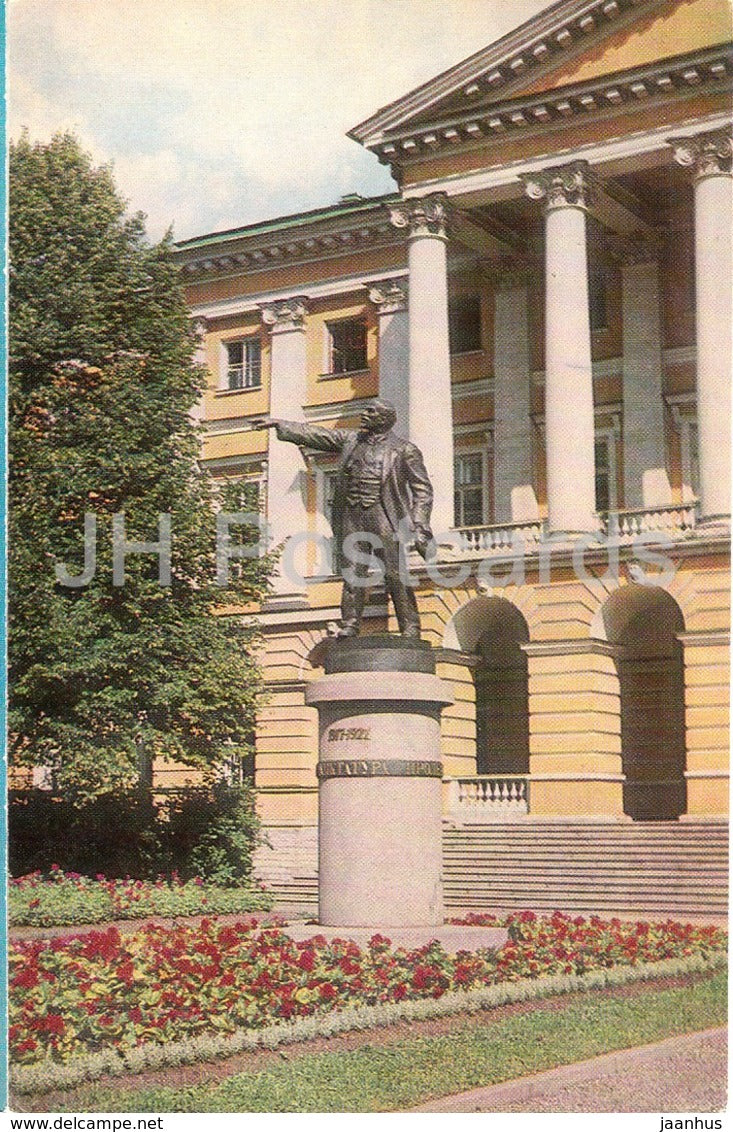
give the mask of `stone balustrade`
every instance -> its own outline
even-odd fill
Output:
[[[604,533],[611,537],[630,539],[648,532],[682,532],[694,529],[696,525],[697,501],[690,501],[682,504],[672,504],[656,507],[610,512],[602,518]]]
[[[522,550],[535,548],[541,541],[544,531],[544,524],[542,520],[524,522],[459,528],[455,530],[460,540],[460,550],[464,552],[509,551],[513,548]]]
[[[444,782],[448,784],[448,802],[450,815],[476,821],[495,821],[510,820],[529,813],[529,775],[481,775],[468,778],[445,778]]]

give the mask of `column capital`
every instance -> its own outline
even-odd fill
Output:
[[[199,315],[197,316],[193,316],[190,321],[192,329],[199,337],[203,337],[207,332],[209,321],[206,317]]]
[[[448,230],[448,216],[447,195],[443,193],[436,193],[420,198],[410,198],[388,206],[391,224],[397,229],[409,229],[407,238],[412,239],[428,236],[447,240]]]
[[[570,207],[583,209],[587,208],[590,183],[589,166],[586,161],[575,161],[567,164],[520,175],[525,187],[526,194],[530,199],[545,202],[545,210],[550,211],[554,209]]]
[[[265,326],[272,334],[305,329],[305,322],[308,306],[308,299],[304,296],[296,296],[285,300],[266,304],[260,306],[262,321]]]
[[[375,305],[380,316],[404,311],[407,307],[408,299],[408,280],[406,276],[398,280],[394,279],[379,281],[367,284],[369,300]]]
[[[694,181],[713,176],[730,176],[733,145],[731,126],[719,130],[704,132],[688,137],[668,138],[667,142],[673,149],[675,163],[692,170]]]

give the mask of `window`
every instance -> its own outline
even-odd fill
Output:
[[[455,455],[455,480],[454,507],[456,528],[480,526],[486,523],[486,510],[487,486],[485,454],[479,450]]]
[[[482,350],[481,333],[481,314],[480,299],[478,295],[464,295],[449,301],[449,346],[451,354],[457,354]]]
[[[226,355],[226,388],[230,390],[259,388],[261,384],[261,344],[258,338],[252,337],[237,341],[225,343]]]
[[[590,271],[589,280],[589,304],[590,328],[592,332],[608,329],[607,292],[607,277],[604,268],[595,268]]]
[[[366,321],[362,319],[346,319],[327,324],[329,339],[329,373],[340,374],[361,371],[367,369],[367,342]]]
[[[226,751],[222,767],[222,776],[227,783],[232,786],[241,786],[254,782],[255,768],[255,761],[254,754],[250,752],[245,754],[235,748],[230,741],[225,743],[225,747],[231,747],[232,751]],[[254,735],[249,741],[254,745]]]
[[[596,435],[595,442],[595,489],[596,511],[602,513],[618,510],[618,503],[616,473],[616,455],[615,451],[616,437],[613,429],[599,431]]]

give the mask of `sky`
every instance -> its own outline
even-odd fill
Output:
[[[133,210],[147,214],[149,236],[156,241],[171,224],[177,240],[335,203],[344,193],[382,194],[395,187],[387,168],[345,133],[383,106],[484,47],[546,7],[551,0],[8,0],[8,133],[15,139],[25,127],[32,141],[47,141],[59,130],[72,130],[97,163],[112,163],[117,186]]]

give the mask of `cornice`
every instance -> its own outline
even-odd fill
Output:
[[[653,105],[659,107],[710,91],[730,90],[733,71],[733,50],[728,43],[613,74],[523,97],[481,102],[458,114],[418,124],[408,124],[384,134],[379,141],[369,146],[382,162],[401,168],[441,151],[470,149],[487,139],[534,133],[590,118],[608,118],[620,110],[625,112]]]
[[[660,7],[666,0],[562,0],[548,10],[533,17],[518,28],[380,110],[350,131],[348,136],[373,150],[386,135],[461,93],[469,106],[487,94],[494,96],[499,90],[505,95],[520,83],[524,84],[565,63],[611,32],[636,19],[639,14]]]
[[[528,158],[524,157],[510,161],[484,162],[483,167],[424,179],[402,189],[405,199],[436,192],[445,192],[450,200],[461,202],[470,197],[485,196],[499,190],[517,197],[523,194],[522,174],[536,172],[558,164],[559,148],[556,144],[546,155]],[[627,129],[615,136],[598,141],[570,144],[561,153],[568,161],[581,160],[587,161],[593,172],[603,176],[605,168],[654,157],[659,165],[672,160],[672,149],[669,142],[672,129],[667,122],[662,124],[631,131]],[[701,132],[722,129],[729,125],[731,116],[729,110],[712,112],[703,116],[696,112],[673,129],[677,139],[695,135]]]
[[[623,372],[623,355],[618,355],[614,357],[598,360],[592,362],[592,372],[594,380],[621,377]],[[665,367],[694,363],[696,358],[695,346],[663,348],[662,355],[662,362]],[[541,386],[545,384],[545,369],[534,369],[531,375],[532,385]],[[686,393],[678,395],[673,395],[666,398],[671,402],[680,398],[684,398],[685,403],[690,399],[694,400],[694,393]]]
[[[276,223],[265,226],[266,230],[242,231],[222,240],[212,238],[210,246],[204,239],[191,247],[181,246],[174,252],[185,282],[239,277],[243,272],[251,275],[277,267],[317,262],[377,248],[402,245],[405,237],[391,225],[385,206],[386,201],[399,198],[374,198],[364,210],[314,222],[305,213],[299,226],[296,218],[289,218],[287,226],[279,229]]]
[[[292,298],[303,287],[256,292],[246,296],[238,295],[229,298],[202,303],[189,303],[193,317],[202,317],[209,321],[217,319],[258,312],[263,305],[273,304]],[[407,280],[407,262],[405,266],[394,268],[384,272],[373,274],[369,282],[365,281],[363,272],[347,275],[333,277],[322,283],[309,283],[306,289],[308,298],[311,302],[320,299],[355,294],[365,294],[367,288],[380,284],[387,287],[396,281]]]

